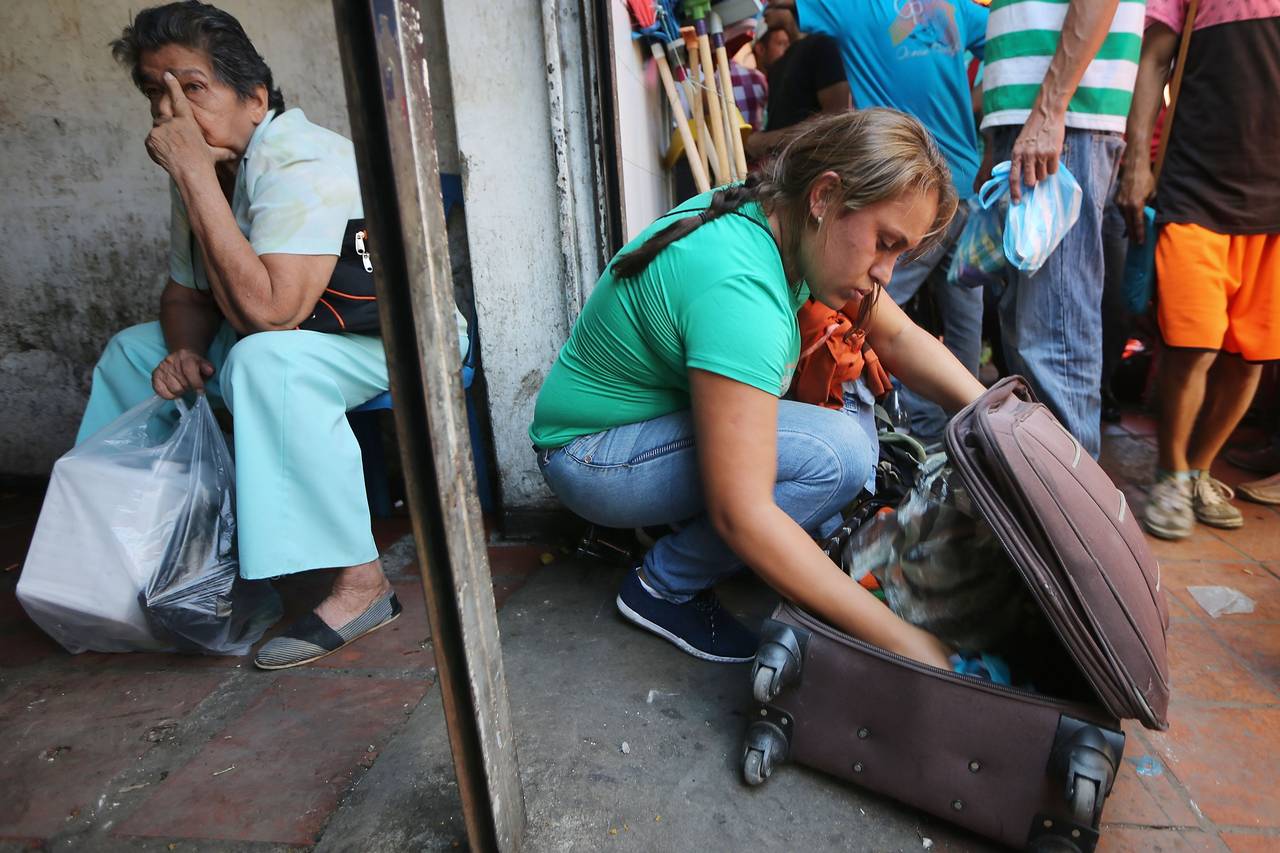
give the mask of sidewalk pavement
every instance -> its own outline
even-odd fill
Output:
[[[406,519],[378,522],[377,536],[406,613],[395,624],[310,667],[274,673],[257,672],[246,659],[142,655],[67,655],[27,620],[13,593],[40,496],[14,490],[0,496],[0,808],[0,849],[268,851],[449,850],[465,846],[429,636]],[[759,789],[738,782],[738,753],[749,691],[746,668],[702,664],[620,621],[611,603],[621,569],[576,560],[547,545],[497,545],[489,548],[529,824],[526,850],[924,850],[986,850],[987,843],[906,808],[803,768],[784,765]],[[1280,520],[1276,509],[1240,502],[1247,526],[1237,531],[1198,530],[1178,544],[1152,540],[1171,605],[1170,659],[1174,688],[1170,731],[1155,734],[1130,723],[1124,765],[1105,813],[1104,851],[1280,850]],[[1154,457],[1153,426],[1149,419],[1131,417],[1106,431],[1102,462],[1140,513]],[[1187,593],[1187,585],[1228,585],[1255,599],[1254,613],[1211,618]],[[729,585],[725,598],[739,613],[763,615],[772,600],[762,585],[745,578]],[[323,594],[325,578],[303,577],[282,586],[290,617],[306,611]],[[1229,484],[1253,477],[1222,464],[1214,473]]]

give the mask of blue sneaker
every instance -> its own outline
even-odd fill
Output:
[[[686,603],[675,604],[654,596],[644,588],[637,568],[629,572],[616,599],[617,608],[626,619],[668,640],[686,652],[700,659],[723,663],[745,663],[754,659],[758,643],[756,636],[725,609],[711,590],[705,590]]]

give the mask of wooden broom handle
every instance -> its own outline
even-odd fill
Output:
[[[700,58],[703,74],[703,83],[707,93],[707,114],[716,156],[715,162],[717,178],[720,183],[728,183],[731,179],[731,172],[723,121],[717,89],[717,77],[712,57],[709,39],[706,33],[704,21],[698,20],[696,24]]]
[[[700,156],[689,126],[688,120],[675,88],[671,71],[662,45],[655,42],[651,46],[651,51],[656,61],[662,83],[675,118],[686,156],[696,186],[700,193],[709,191],[710,185],[702,164]]]
[[[739,179],[747,177],[747,166],[741,132],[734,119],[736,102],[733,92],[732,74],[728,63],[727,50],[721,45],[716,48],[716,56],[722,90],[725,94],[726,126],[729,134],[728,141],[734,160],[732,166],[735,178]]]

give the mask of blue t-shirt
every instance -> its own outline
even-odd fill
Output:
[[[893,107],[917,117],[934,136],[950,165],[954,183],[962,199],[973,195],[972,184],[980,162],[966,63],[966,50],[981,58],[988,19],[987,9],[970,0],[796,0],[801,30],[828,34],[838,40],[855,107]]]

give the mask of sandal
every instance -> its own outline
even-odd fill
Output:
[[[296,621],[280,635],[270,640],[260,648],[254,659],[255,666],[266,671],[289,668],[312,662],[335,652],[358,639],[394,621],[403,611],[394,591],[375,601],[366,611],[338,629],[333,629],[313,612]]]

